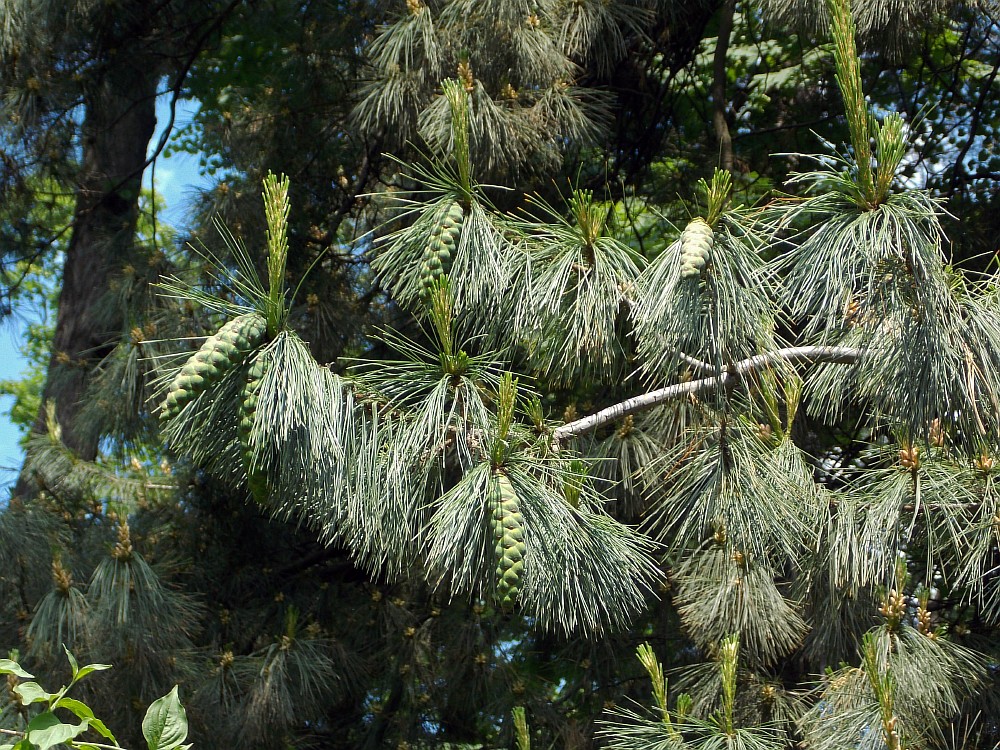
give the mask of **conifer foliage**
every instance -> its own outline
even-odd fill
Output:
[[[225,251],[200,248],[196,274],[181,264],[159,286],[159,309],[185,309],[201,318],[207,337],[181,335],[148,342],[150,420],[158,423],[169,461],[136,460],[129,473],[78,460],[63,446],[55,419],[33,445],[31,465],[46,493],[34,504],[15,502],[0,517],[0,585],[14,579],[28,657],[43,668],[63,644],[124,663],[121,680],[94,700],[128,699],[134,713],[167,683],[182,684],[199,744],[256,747],[604,747],[627,750],[808,748],[814,750],[992,747],[1000,737],[996,678],[1000,627],[1000,463],[1000,279],[949,264],[943,199],[902,179],[913,124],[867,102],[849,2],[828,2],[834,76],[846,110],[847,147],[793,155],[799,167],[779,192],[748,202],[738,174],[715,168],[686,199],[688,215],[674,227],[652,203],[575,184],[540,195],[518,193],[517,175],[561,159],[563,142],[593,144],[605,103],[571,83],[581,60],[607,71],[651,9],[631,2],[408,2],[372,44],[372,73],[354,112],[360,127],[422,137],[423,155],[367,203],[382,221],[352,251],[382,295],[377,319],[353,357],[320,364],[291,315],[305,280],[287,272],[294,206],[287,177],[264,180],[262,254],[220,226]],[[30,719],[13,694],[0,700],[0,722]],[[89,548],[70,549],[63,520]],[[96,551],[86,584],[73,578]],[[305,273],[325,273],[322,256]]]

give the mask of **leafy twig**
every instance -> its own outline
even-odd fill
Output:
[[[104,744],[87,740],[86,742],[82,743],[89,747],[99,748],[101,750],[127,750],[121,746]],[[22,739],[26,737],[26,732],[24,732],[2,728],[0,728],[0,734],[17,737]]]

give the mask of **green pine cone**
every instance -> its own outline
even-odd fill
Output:
[[[260,390],[266,371],[266,364],[263,357],[259,356],[250,367],[241,395],[238,433],[241,445],[244,465],[248,478],[248,485],[255,500],[262,502],[266,499],[268,492],[266,471],[260,466],[254,467],[251,434],[255,419]]]
[[[516,492],[507,476],[499,472],[497,479],[499,486],[499,501],[493,510],[493,528],[495,543],[497,596],[502,608],[507,609],[513,606],[519,594],[526,552],[523,531],[524,520],[519,509],[519,502]]]
[[[202,392],[216,383],[233,367],[239,364],[251,350],[259,344],[266,332],[266,322],[262,316],[253,313],[238,317],[228,322],[214,335],[208,338],[199,350],[189,358],[171,383],[161,407],[161,419],[167,420],[177,415],[185,406]]]
[[[714,244],[714,234],[712,228],[702,218],[695,218],[688,223],[681,235],[681,278],[693,278],[699,276],[709,260]]]
[[[436,285],[439,278],[446,275],[450,272],[454,251],[458,243],[464,218],[464,212],[460,204],[456,202],[450,205],[445,215],[432,231],[428,243],[424,249],[420,277],[421,286],[428,293],[432,291]]]

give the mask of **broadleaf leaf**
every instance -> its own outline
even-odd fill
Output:
[[[77,681],[82,679],[93,672],[106,670],[112,668],[112,665],[104,664],[91,664],[80,668],[75,677]]]
[[[64,723],[51,711],[46,711],[35,716],[27,726],[26,739],[39,750],[45,750],[67,742],[85,731],[88,727],[88,722],[84,721],[77,725]]]
[[[90,707],[84,703],[78,700],[70,698],[62,698],[57,702],[53,708],[64,708],[72,712],[79,718],[88,722],[93,729],[107,739],[117,743],[117,741],[112,733],[101,720],[97,719]]]
[[[0,674],[12,674],[19,678],[30,679],[34,676],[22,669],[18,663],[9,659],[4,658],[0,660]]]
[[[178,692],[178,686],[175,685],[171,692],[157,700],[149,707],[142,724],[143,735],[147,742],[149,750],[181,750],[188,731],[186,712],[179,699]]]
[[[23,706],[27,706],[35,703],[44,702],[50,700],[53,694],[46,692],[37,682],[25,682],[14,687],[14,692],[19,695]]]
[[[63,648],[68,660],[71,667],[71,673],[74,681],[76,680],[79,672],[79,667],[78,663],[76,659],[70,651],[63,644]]]

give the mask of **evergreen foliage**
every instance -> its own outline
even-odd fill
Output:
[[[232,165],[204,200],[226,219],[194,227],[190,246],[145,253],[112,290],[129,326],[92,372],[79,422],[61,424],[53,404],[25,465],[39,490],[0,511],[0,636],[34,672],[57,679],[63,646],[116,669],[83,689],[99,713],[121,715],[125,747],[141,742],[147,704],[177,683],[199,746],[693,748],[990,748],[1000,740],[996,678],[1000,629],[1000,465],[1000,280],[973,257],[948,257],[949,238],[965,224],[939,183],[914,177],[926,135],[951,114],[916,120],[887,94],[857,40],[903,54],[883,19],[885,4],[830,0],[821,16],[833,44],[790,63],[792,43],[747,49],[761,19],[802,19],[804,3],[725,4],[683,73],[658,73],[698,91],[735,91],[732,102],[676,105],[662,128],[695,135],[683,152],[664,145],[635,186],[616,185],[609,130],[618,102],[600,86],[657,48],[656,24],[680,10],[646,2],[409,1],[367,39],[365,81],[353,56],[366,40],[365,19],[279,3],[233,23],[262,42],[256,63],[235,34],[199,61],[193,90],[210,91],[228,61],[235,71],[199,117],[220,116]],[[739,115],[738,92],[782,96],[804,80],[836,81],[845,115],[761,173],[739,140],[765,121],[782,133],[783,116],[758,97]],[[307,127],[301,155],[281,140],[276,112],[297,123],[311,100],[305,73],[325,60],[341,75],[326,146]],[[970,34],[997,21],[968,9],[909,2],[906,12]],[[21,732],[45,707],[25,705],[11,666],[0,725]],[[710,169],[723,143],[702,140],[715,113],[735,144],[734,169]],[[734,81],[705,78],[706,53],[731,55]],[[68,446],[86,428],[105,439],[94,462]],[[254,65],[290,71],[270,101]],[[980,228],[986,199],[972,189],[960,195]],[[797,69],[775,82],[756,78],[764,61]],[[302,39],[286,46],[275,25],[302,19]],[[246,213],[247,186],[261,178],[264,205]],[[267,171],[287,157],[292,180]],[[995,83],[974,66],[964,82]]]

